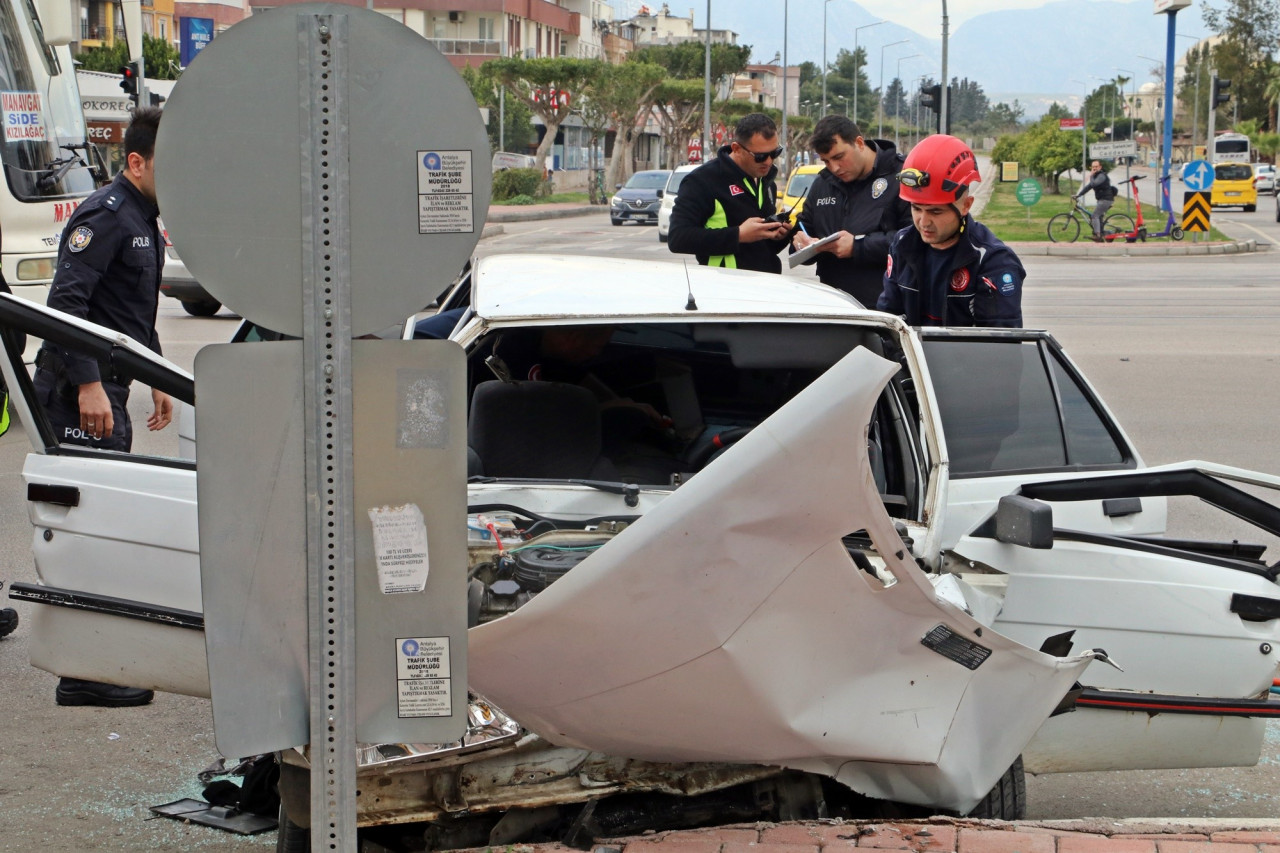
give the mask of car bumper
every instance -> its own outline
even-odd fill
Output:
[[[647,220],[656,221],[658,218],[658,212],[657,208],[651,209],[611,208],[611,216],[616,219],[624,219]]]

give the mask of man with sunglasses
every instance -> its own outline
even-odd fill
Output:
[[[815,258],[819,280],[851,295],[866,307],[874,307],[882,290],[884,269],[890,243],[896,232],[911,224],[910,206],[900,198],[895,177],[902,167],[904,158],[889,140],[865,140],[858,126],[845,115],[827,115],[817,122],[809,143],[826,167],[816,178],[807,195],[791,245],[797,251],[817,240],[838,233],[839,239],[819,249]]]
[[[969,215],[974,200],[970,189],[980,178],[974,155],[967,145],[955,137],[941,134],[927,137],[911,150],[898,177],[900,196],[911,205],[913,225],[898,232],[890,247],[882,292],[876,307],[880,310],[903,316],[909,325],[920,326],[1022,327],[1020,300],[1025,271],[1015,253]]]
[[[770,219],[776,212],[776,160],[783,155],[774,121],[762,113],[746,115],[737,123],[733,142],[719,150],[717,157],[687,175],[682,183],[671,215],[668,244],[673,253],[694,254],[701,265],[780,273],[782,268],[778,254],[788,243],[790,230],[786,224]]]

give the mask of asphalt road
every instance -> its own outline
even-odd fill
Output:
[[[1280,283],[1271,252],[1244,255],[1182,258],[1027,258],[1026,323],[1051,330],[1088,375],[1150,463],[1200,458],[1280,473],[1280,448],[1273,425],[1280,421],[1280,344],[1275,331],[1280,317]],[[274,847],[274,835],[245,840],[214,830],[149,817],[145,807],[200,793],[195,774],[216,759],[209,705],[204,701],[161,694],[151,707],[132,709],[59,708],[53,703],[54,677],[26,665],[28,624],[0,643],[0,811],[0,851],[55,850],[260,851]],[[1109,817],[1274,817],[1280,813],[1280,727],[1273,725],[1261,765],[1254,768],[1059,775],[1029,781],[1030,816],[1038,818]],[[604,212],[598,216],[508,225],[502,235],[484,241],[478,252],[581,252],[657,259],[674,257],[656,239],[656,227],[611,227]],[[28,446],[20,426],[0,439],[0,580],[34,581],[21,468]],[[200,347],[229,339],[238,321],[226,312],[212,319],[188,317],[174,301],[161,308],[160,331],[169,358],[188,368]],[[1257,213],[1215,212],[1215,219],[1235,236],[1277,243],[1280,233],[1268,198]],[[175,434],[141,437],[157,452],[175,452]],[[135,424],[144,416],[146,394],[136,395]]]

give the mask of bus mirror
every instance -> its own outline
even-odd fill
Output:
[[[45,43],[51,46],[65,46],[81,38],[72,15],[72,4],[62,0],[36,0],[37,13],[39,17],[40,25]]]

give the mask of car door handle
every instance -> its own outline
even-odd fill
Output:
[[[78,506],[80,499],[80,489],[74,486],[33,483],[28,483],[27,499],[32,502],[41,502],[70,507]]]

